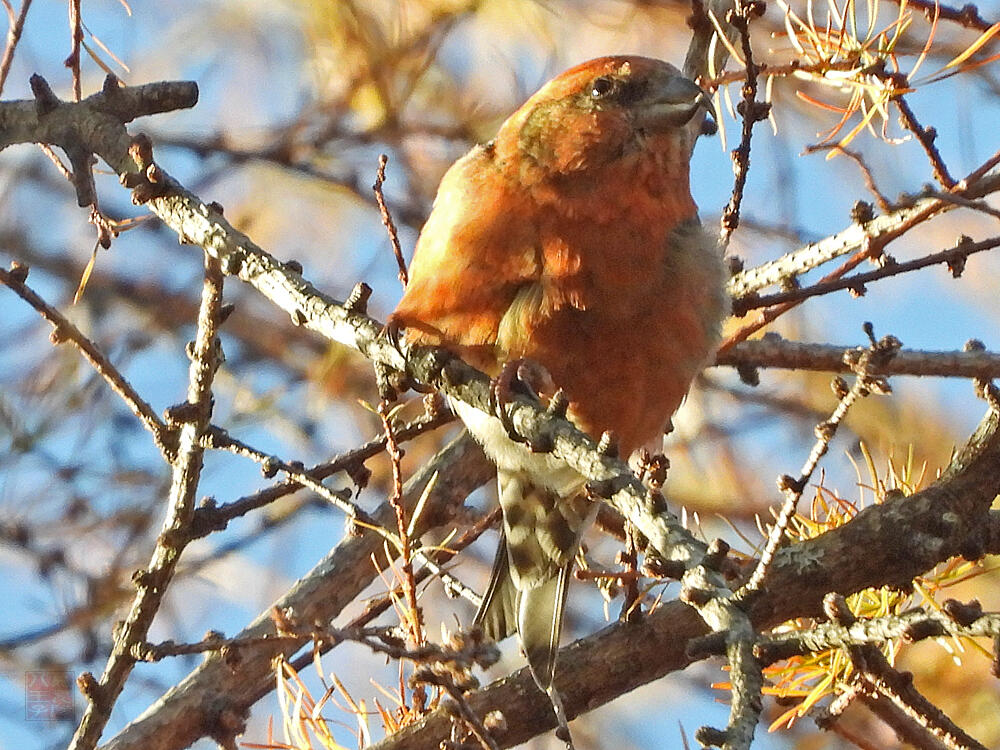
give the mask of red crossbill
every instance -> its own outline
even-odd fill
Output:
[[[409,269],[410,281],[389,325],[406,329],[407,342],[443,346],[495,377],[506,363],[526,360],[541,366],[570,399],[568,418],[593,436],[613,430],[625,452],[661,435],[692,381],[715,347],[726,306],[723,265],[717,245],[701,227],[689,185],[689,158],[710,106],[704,93],[669,63],[637,56],[615,56],[586,61],[551,80],[502,124],[495,138],[459,159],[444,176]],[[580,476],[550,456],[511,441],[500,420],[455,401],[455,409],[497,465],[504,526],[492,578],[477,619],[491,638],[500,639],[516,631],[537,683],[550,694],[570,568],[593,505],[582,496]]]

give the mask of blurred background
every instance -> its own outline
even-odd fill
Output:
[[[99,89],[107,68],[129,84],[191,78],[201,87],[198,107],[133,123],[153,140],[158,163],[203,200],[221,202],[230,221],[281,260],[298,259],[308,280],[340,300],[362,279],[374,288],[370,313],[382,320],[401,295],[395,263],[371,190],[380,152],[389,156],[385,190],[407,258],[444,169],[474,143],[488,140],[506,116],[547,79],[572,64],[603,54],[637,53],[682,63],[689,37],[687,4],[652,0],[440,0],[281,2],[96,0],[84,3],[83,96]],[[51,680],[104,668],[112,623],[131,599],[130,572],[146,563],[162,518],[169,473],[148,435],[74,350],[49,344],[49,326],[8,290],[0,293],[0,602],[0,747],[47,748],[66,744],[81,710],[75,690],[64,715],[32,715],[31,698]],[[152,219],[123,234],[97,256],[81,300],[72,300],[94,251],[94,233],[69,184],[37,147],[18,146],[0,154],[0,262],[31,265],[30,284],[96,341],[158,412],[184,398],[188,370],[183,346],[193,336],[203,257]],[[758,387],[744,386],[731,369],[709,368],[679,414],[665,448],[671,460],[667,496],[706,529],[749,553],[760,540],[756,519],[780,502],[775,476],[797,473],[811,446],[813,429],[837,404],[826,375],[763,369]],[[229,280],[225,296],[237,306],[222,333],[227,360],[217,379],[215,423],[264,451],[311,466],[381,433],[372,368],[363,358],[303,331],[251,290]],[[742,221],[728,248],[750,267],[848,227],[853,203],[872,198],[854,161],[807,152],[842,116],[813,102],[843,106],[849,93],[790,77],[772,81],[773,120],[756,126]],[[312,567],[344,534],[344,516],[302,491],[191,545],[151,633],[152,640],[198,641],[208,628],[234,634]],[[880,487],[930,481],[985,411],[968,380],[897,377],[892,396],[868,398],[853,410],[816,477],[826,496],[870,504]],[[970,337],[1000,348],[996,255],[975,255],[958,281],[941,266],[879,282],[858,299],[844,292],[811,300],[769,327],[790,339],[850,346],[865,344],[863,321],[917,349],[956,350]],[[725,724],[727,693],[709,686],[726,679],[718,663],[707,663],[659,681],[573,722],[579,748],[677,746],[702,723]],[[956,76],[919,85],[907,99],[922,123],[936,127],[941,155],[958,178],[1000,149],[1000,81],[992,64]],[[1000,697],[984,654],[924,644],[901,656],[929,697],[988,746],[1000,746]],[[72,97],[66,5],[34,2],[3,91],[4,99],[29,98],[28,76],[41,73],[62,98]],[[925,155],[892,116],[853,139],[883,195],[916,194],[933,178]],[[741,127],[722,97],[721,134],[701,139],[692,168],[693,192],[707,225],[715,228],[732,189],[731,150]],[[950,247],[962,233],[980,240],[995,232],[996,217],[963,209],[936,219],[888,247],[900,261]],[[349,644],[322,661],[358,702],[392,704],[381,686],[395,685],[395,667]],[[104,735],[109,738],[199,662],[196,656],[137,667]],[[247,460],[210,453],[200,494],[227,502],[271,483]],[[570,597],[569,636],[591,633],[616,616],[621,602],[604,603],[595,588],[577,583]],[[758,59],[782,63],[795,56],[778,2],[753,29]],[[930,77],[975,41],[981,31],[941,22],[920,72]],[[430,585],[423,598],[430,633],[469,624],[473,608]],[[759,748],[854,747],[803,720],[789,730],[757,736]],[[912,71],[932,26],[913,8],[894,51],[903,72]],[[113,176],[99,167],[97,185],[102,210],[114,219],[142,215]],[[460,579],[480,589],[485,583],[496,537],[489,534],[460,558]],[[407,444],[404,468],[408,475],[456,430],[452,425]],[[860,24],[880,32],[901,17],[898,3],[851,7]],[[374,477],[357,501],[368,509],[383,501],[391,481],[386,458],[368,461]],[[262,742],[280,708],[271,697],[255,706],[245,740]],[[949,596],[979,596],[987,610],[999,606],[991,575],[960,583]],[[338,742],[356,747],[357,717],[329,706]],[[891,731],[860,715],[856,725],[879,747],[896,747]],[[590,553],[611,563],[615,547],[595,534]],[[511,642],[493,678],[522,664]],[[978,5],[985,21],[1000,20],[1000,2]],[[491,489],[469,500],[479,508],[494,502]],[[816,3],[815,23],[825,27],[829,7]],[[559,741],[543,735],[532,747],[558,747]]]

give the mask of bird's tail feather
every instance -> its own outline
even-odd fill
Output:
[[[514,633],[516,629],[518,592],[511,576],[505,535],[502,530],[489,584],[473,623],[481,626],[486,636],[495,641],[499,641]]]
[[[557,575],[534,587],[521,591],[518,600],[518,630],[521,644],[536,682],[542,690],[548,692],[553,683],[556,660],[566,599],[567,585],[571,562],[562,568]]]
[[[539,485],[523,473],[498,469],[499,493],[503,514],[501,538],[490,583],[476,619],[489,637],[499,640],[516,631],[536,682],[544,692],[552,685],[566,599],[568,579],[581,532],[589,523],[594,504],[583,495],[561,496],[552,490]]]
[[[502,536],[489,584],[474,622],[482,627],[486,636],[498,642],[516,631],[536,682],[542,690],[548,691],[552,686],[571,564],[566,565],[558,574],[531,588],[520,591],[516,588],[510,572],[505,541]]]

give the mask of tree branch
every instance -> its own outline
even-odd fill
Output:
[[[278,654],[289,656],[301,648],[297,643],[276,642],[265,647],[239,652],[239,667],[234,669],[222,653],[213,653],[179,684],[175,686],[104,746],[104,750],[139,748],[146,750],[181,750],[201,738],[224,730],[227,737],[241,727],[251,705],[274,689],[272,658]],[[363,531],[345,537],[314,569],[235,637],[240,638],[262,638],[277,632],[271,613],[274,607],[300,622],[330,622],[378,576],[370,557],[383,551],[383,538],[376,533]],[[491,478],[495,470],[472,439],[464,432],[416,473],[405,485],[404,502],[411,513],[431,477],[437,476],[416,524],[415,536],[446,523],[468,494]],[[370,515],[376,523],[392,527],[396,513],[387,501]]]
[[[179,427],[177,452],[172,464],[172,476],[166,516],[149,565],[134,577],[137,590],[130,612],[116,633],[112,651],[100,680],[86,673],[77,681],[89,702],[70,745],[70,750],[90,750],[96,746],[118,697],[136,662],[132,647],[144,642],[185,547],[190,540],[189,529],[195,509],[195,500],[201,474],[204,449],[201,444],[202,437],[209,430],[213,399],[211,388],[215,374],[222,360],[217,333],[219,325],[223,279],[217,261],[206,256],[204,284],[196,338],[191,347],[187,401],[171,410]]]
[[[745,368],[774,368],[842,373],[853,371],[845,359],[845,353],[859,351],[860,347],[808,343],[787,340],[775,333],[768,333],[760,339],[741,342],[728,351],[717,356],[714,364]],[[990,379],[1000,377],[1000,353],[985,351],[929,351],[901,349],[891,361],[886,363],[881,371],[885,375],[902,375]]]
[[[847,595],[868,588],[886,586],[908,587],[913,578],[959,553],[972,560],[982,555],[987,538],[986,513],[1000,487],[1000,438],[996,413],[986,415],[976,435],[952,462],[958,473],[908,497],[899,496],[864,509],[849,523],[823,535],[779,550],[761,593],[749,609],[754,626],[761,631],[796,617],[820,617],[827,590]],[[694,609],[674,600],[635,622],[618,622],[561,650],[556,682],[570,718],[590,710],[703,657],[690,642],[708,631]],[[506,728],[495,736],[499,747],[512,747],[556,726],[526,667],[469,696],[469,705],[480,715],[498,708],[507,716]],[[373,746],[370,750],[436,750],[440,741],[448,736],[450,718],[439,709],[417,724],[403,729]]]

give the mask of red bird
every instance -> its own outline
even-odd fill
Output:
[[[626,453],[661,435],[693,379],[713,351],[727,306],[722,259],[715,243],[701,228],[689,185],[689,158],[710,106],[704,92],[667,62],[636,56],[599,57],[572,68],[549,82],[504,122],[494,140],[474,148],[447,171],[417,243],[404,296],[390,319],[390,327],[405,328],[408,342],[443,346],[495,377],[505,364],[525,360],[538,364],[570,398],[569,419],[593,436],[611,429]],[[552,685],[568,576],[581,536],[593,511],[581,492],[582,477],[553,458],[512,441],[498,419],[456,401],[455,409],[497,465],[504,523],[492,579],[477,617],[488,636],[498,640],[516,631],[537,684],[558,700]]]

